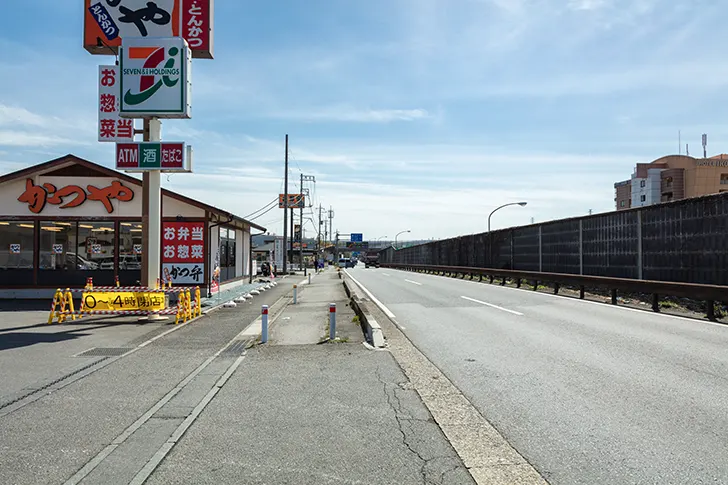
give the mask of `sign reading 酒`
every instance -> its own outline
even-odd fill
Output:
[[[99,67],[99,78],[98,101],[99,110],[98,123],[98,141],[103,142],[116,142],[133,141],[134,137],[134,120],[121,118],[119,115],[119,107],[120,103],[119,96],[119,67],[114,65],[103,65]]]
[[[152,2],[147,0],[84,0],[84,48],[92,54],[110,55],[116,53],[116,49],[122,44],[122,39],[134,37],[176,37],[181,36],[188,41],[194,58],[213,58],[213,16],[214,4],[213,0],[156,0]]]
[[[204,222],[186,222],[164,222],[162,230],[162,264],[164,281],[171,279],[173,284],[202,284],[204,280],[205,259],[204,246]]]
[[[120,57],[120,116],[130,118],[146,117],[151,116],[161,118],[190,118],[191,85],[190,81],[191,61],[187,44],[182,38],[128,38],[123,41]]]
[[[189,152],[183,142],[137,142],[133,143],[118,143],[116,147],[116,170],[137,171],[157,170],[166,171],[191,171]]]

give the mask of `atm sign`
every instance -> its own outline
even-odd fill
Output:
[[[135,143],[116,143],[116,166],[117,170],[138,171],[156,170],[167,171],[189,171],[189,162],[186,151],[185,143],[179,142],[139,142]]]

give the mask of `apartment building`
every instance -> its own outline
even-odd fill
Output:
[[[649,163],[638,163],[630,179],[614,183],[615,193],[615,206],[617,210],[624,210],[633,207],[640,207],[679,199],[695,197],[728,191],[728,154],[722,154],[707,158],[696,158],[684,155],[671,155],[663,157]]]

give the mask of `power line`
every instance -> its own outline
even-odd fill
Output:
[[[244,217],[244,219],[247,219],[253,216],[259,212],[264,210],[270,206],[272,204],[274,204],[278,202],[278,198],[275,198],[270,202],[264,205],[264,206],[257,210]]]
[[[247,220],[251,221],[255,220],[261,217],[269,212],[275,208],[277,208],[277,205],[275,204],[273,205],[265,211],[258,215]]]

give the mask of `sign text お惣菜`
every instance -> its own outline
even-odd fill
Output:
[[[164,222],[162,229],[162,264],[164,280],[171,279],[173,284],[200,284],[204,283],[205,253],[204,222],[197,222],[186,221],[182,222]]]

